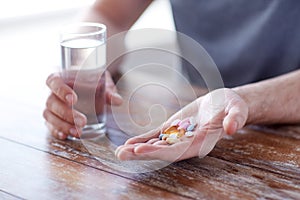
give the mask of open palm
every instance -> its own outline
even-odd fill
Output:
[[[147,133],[131,138],[123,145],[116,150],[116,156],[121,160],[147,160],[155,159],[173,162],[198,156],[203,157],[207,155],[214,147],[217,142],[221,139],[224,134],[232,134],[245,125],[248,115],[248,107],[244,100],[232,90],[228,89],[219,89],[205,95],[195,100],[173,115],[160,127]],[[188,117],[193,117],[197,125],[194,131],[194,135],[190,137],[185,136],[181,137],[179,142],[170,145],[164,140],[159,140],[158,135],[164,130],[176,119],[183,119]]]

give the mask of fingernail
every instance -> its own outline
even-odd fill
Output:
[[[235,133],[236,132],[238,127],[238,124],[235,120],[232,125],[232,129],[233,129],[231,134]]]
[[[64,139],[65,137],[64,133],[60,132],[58,132],[58,135],[59,139]]]
[[[114,153],[117,158],[120,150],[120,147],[118,147],[115,151]]]
[[[121,96],[117,93],[113,93],[114,98],[116,98],[122,100],[123,100],[122,96]]]
[[[48,84],[50,87],[50,88],[54,87],[55,81],[53,80],[53,76],[51,76],[48,80]]]
[[[77,137],[79,135],[76,129],[77,128],[70,128],[70,130],[69,131],[72,136]]]
[[[67,96],[65,97],[68,103],[71,104],[73,103],[73,95],[71,94],[67,94],[69,95],[65,95]]]
[[[80,117],[75,117],[74,120],[75,124],[79,126],[79,127],[83,127],[85,125],[85,121]]]

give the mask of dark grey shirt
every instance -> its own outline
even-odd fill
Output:
[[[300,68],[300,0],[171,0],[176,29],[181,32],[191,37],[202,45],[213,59],[219,69],[226,87],[231,87],[272,77]],[[188,63],[184,62],[184,68],[190,79],[194,83],[199,83],[199,76]]]

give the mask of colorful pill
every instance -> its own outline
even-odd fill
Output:
[[[160,140],[162,140],[162,139],[165,134],[160,134],[159,137]]]
[[[185,123],[181,123],[183,124],[179,125],[178,129],[185,129],[185,131],[190,124],[187,122]]]
[[[168,127],[168,128],[164,130],[164,134],[171,134],[169,133],[177,131],[177,126],[172,126]]]
[[[171,126],[178,126],[178,125],[181,121],[178,119],[174,120],[171,124]]]
[[[185,133],[186,132],[185,129],[180,129],[178,135],[178,137],[182,137]]]
[[[167,139],[169,135],[167,134],[165,134],[162,136],[162,140],[166,140]]]
[[[189,117],[182,120],[177,119],[172,122],[170,126],[165,129],[159,136],[160,141],[161,140],[165,140],[168,144],[172,144],[182,141],[178,138],[184,137],[182,136],[190,137],[194,136],[194,132],[192,132],[195,128],[197,125],[193,117]]]
[[[194,130],[195,126],[194,124],[190,124],[187,128],[187,129],[185,130],[190,131]]]
[[[178,136],[179,135],[175,133],[171,133],[173,134],[170,134],[168,138],[177,138]]]
[[[169,136],[171,134],[178,134],[179,132],[179,130],[175,129],[177,130],[173,130],[169,132]]]
[[[180,140],[176,138],[167,138],[166,141],[168,144],[173,144],[179,142]]]
[[[182,124],[189,123],[189,118],[187,118],[183,119],[183,120],[179,122],[178,126],[182,126]]]
[[[189,131],[185,133],[185,136],[190,137],[191,137],[195,134],[193,132]]]

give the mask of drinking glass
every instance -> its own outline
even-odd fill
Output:
[[[105,135],[106,127],[105,83],[106,53],[106,26],[102,24],[85,22],[76,24],[73,24],[66,27],[62,30],[60,43],[61,47],[62,69],[62,76],[66,84],[73,88],[78,97],[78,102],[74,105],[74,108],[87,116],[87,124],[82,131],[81,139],[94,139]]]

